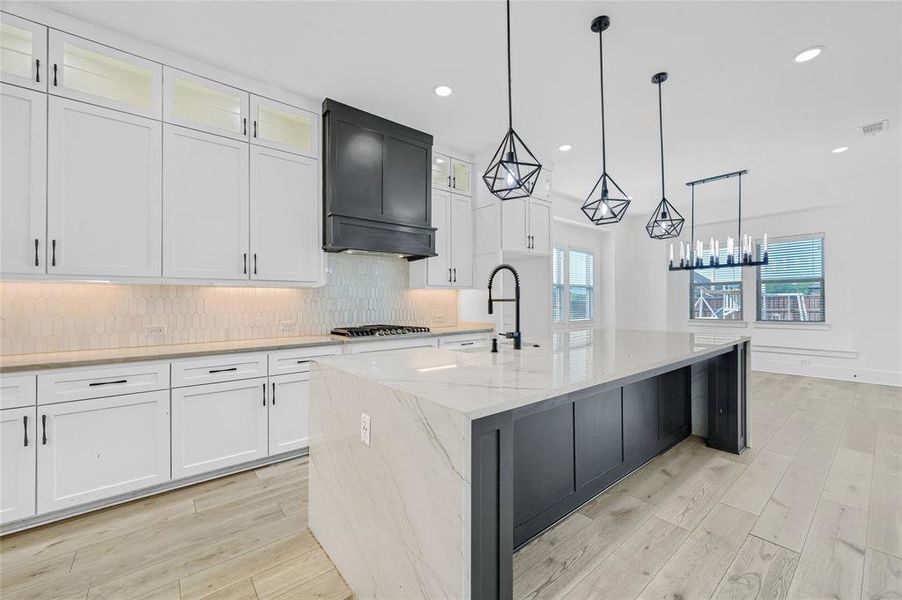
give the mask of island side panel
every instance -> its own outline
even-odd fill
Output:
[[[749,341],[743,341],[733,347],[731,351],[707,360],[707,434],[706,443],[710,447],[735,454],[741,453],[747,446],[747,391],[749,367]]]
[[[317,363],[311,373],[309,503],[309,527],[358,598],[462,598],[470,596],[471,423],[465,417],[418,398]],[[371,444],[368,448],[361,440],[361,412],[370,415]]]
[[[512,411],[474,420],[472,427],[472,455],[473,459],[472,502],[471,598],[481,600],[511,600],[513,592],[513,424]]]

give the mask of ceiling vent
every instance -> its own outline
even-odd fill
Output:
[[[885,133],[888,129],[888,120],[882,120],[882,121],[874,123],[864,125],[860,127],[862,134],[866,136],[872,136],[876,135],[880,133]]]

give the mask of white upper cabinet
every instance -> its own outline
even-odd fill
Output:
[[[210,279],[248,279],[250,270],[248,243],[249,194],[248,183],[248,143],[168,124],[164,126],[163,228],[163,277],[170,278]]]
[[[36,437],[35,417],[36,412],[34,407],[0,410],[0,524],[35,515]]]
[[[473,240],[471,199],[466,196],[450,192],[446,189],[432,188],[432,225],[436,228],[435,237],[435,249],[437,256],[410,263],[410,288],[437,287],[467,288],[472,286],[473,270]]]
[[[502,215],[502,226],[501,237],[502,249],[526,252],[530,245],[528,221],[528,199],[523,198],[500,202]]]
[[[529,204],[529,231],[530,239],[529,248],[532,253],[537,254],[545,254],[550,255],[552,243],[551,236],[551,229],[552,211],[550,203],[539,201],[535,199],[530,199]]]
[[[551,200],[552,188],[553,172],[544,167],[540,172],[538,180],[534,189],[532,197],[549,201]]]
[[[161,122],[62,98],[51,97],[49,101],[48,158],[48,273],[87,276],[160,277],[161,213]]]
[[[321,282],[323,278],[323,255],[321,240],[321,199],[319,193],[319,164],[317,160],[263,147],[252,146],[250,150],[250,241],[251,249],[250,272],[251,279],[291,282]]]
[[[451,185],[451,161],[450,157],[437,153],[433,153],[432,158],[432,186],[439,188],[449,188]]]
[[[0,80],[42,91],[47,90],[47,27],[8,14],[2,13],[0,17]]]
[[[450,220],[450,208],[451,196],[450,192],[440,189],[432,189],[432,225],[436,228],[435,237],[435,249],[437,256],[425,259],[426,267],[426,285],[433,287],[449,287],[452,282]],[[420,268],[420,265],[412,265],[412,268]]]
[[[472,213],[471,202],[468,197],[452,193],[450,211],[450,231],[452,232],[451,247],[452,287],[460,287],[467,288],[473,286],[473,242]]]
[[[250,95],[251,121],[249,128],[251,143],[316,158],[319,152],[319,116],[315,113],[258,96]]]
[[[162,65],[82,38],[51,29],[49,37],[49,89],[51,93],[124,111],[153,118],[160,119],[162,106]]]
[[[248,109],[249,97],[246,92],[211,80],[169,67],[164,67],[164,118],[166,122],[193,128],[237,139],[246,140],[248,136]]]
[[[47,94],[0,83],[0,185],[0,274],[23,274],[44,273],[46,269],[46,194]]]
[[[451,188],[453,192],[470,196],[472,188],[472,176],[473,164],[453,158],[451,160]]]

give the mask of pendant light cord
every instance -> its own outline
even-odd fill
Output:
[[[599,46],[600,68],[600,87],[601,109],[601,123],[602,145],[602,172],[606,173],[606,154],[605,131],[604,102],[604,88],[603,65],[603,45],[602,40],[603,32],[600,28],[599,33]]]
[[[663,128],[662,99],[662,94],[661,87],[662,83],[659,78],[658,84],[659,102],[659,126],[660,146],[661,176],[662,198],[665,198],[665,189],[664,166]]]
[[[507,10],[507,58],[508,80],[509,119],[509,129],[513,130],[512,123],[512,89],[511,66],[511,40],[510,17],[510,0],[507,0],[506,6]]]

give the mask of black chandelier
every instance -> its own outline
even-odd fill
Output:
[[[583,204],[581,208],[585,215],[594,223],[598,225],[617,223],[622,219],[630,203],[630,198],[606,171],[606,153],[604,107],[603,51],[602,34],[610,25],[610,18],[606,16],[598,16],[591,22],[591,30],[599,34],[600,80],[602,152],[602,172]]]
[[[665,239],[679,237],[684,224],[684,219],[671,203],[666,199],[665,192],[664,161],[662,101],[661,84],[669,78],[667,72],[661,72],[654,75],[651,81],[658,86],[659,113],[660,154],[661,158],[661,176],[662,198],[646,224],[645,228],[649,236],[654,239]]]
[[[510,0],[507,0],[507,52],[509,128],[500,145],[483,175],[483,179],[491,193],[502,200],[511,200],[531,196],[539,177],[542,166],[514,130],[512,124],[512,104],[510,24]]]
[[[674,265],[674,251],[672,242],[669,251],[669,271],[676,271],[743,267],[767,265],[769,262],[767,232],[763,237],[763,244],[758,248],[752,236],[742,234],[742,176],[748,174],[748,170],[741,170],[688,182],[686,184],[691,189],[691,220],[690,237],[694,242],[694,248],[687,242],[680,242],[680,256],[678,265]],[[724,260],[720,259],[721,251],[720,241],[711,238],[708,247],[708,256],[705,260],[705,243],[701,240],[696,240],[694,235],[695,207],[695,186],[733,178],[737,178],[737,238],[727,237]]]

